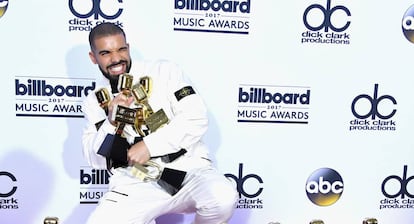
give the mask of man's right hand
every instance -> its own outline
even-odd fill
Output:
[[[120,93],[112,99],[108,106],[108,119],[112,125],[117,126],[117,122],[111,119],[115,116],[111,115],[116,111],[114,111],[115,105],[118,105],[128,107],[134,102],[134,98],[131,96],[127,96],[124,94]]]

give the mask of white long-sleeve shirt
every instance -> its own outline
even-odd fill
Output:
[[[149,104],[154,112],[162,108],[169,119],[169,123],[163,126],[154,132],[142,138],[150,152],[151,157],[161,156],[176,152],[183,148],[187,150],[186,154],[176,162],[172,162],[168,167],[188,170],[196,166],[200,158],[208,158],[208,150],[205,144],[201,141],[202,135],[206,132],[208,124],[207,111],[204,102],[198,93],[187,95],[186,94],[179,96],[179,91],[186,87],[191,86],[180,68],[173,63],[167,61],[143,62],[134,62],[131,70],[129,74],[133,76],[134,84],[138,82],[141,77],[148,76],[152,79],[153,87],[148,99]],[[105,157],[97,153],[105,137],[109,134],[114,134],[116,129],[109,121],[105,112],[100,106],[94,93],[90,93],[86,98],[83,105],[83,110],[87,123],[83,133],[82,140],[83,150],[85,158],[92,167],[98,169],[105,169],[107,164]],[[129,124],[123,129],[127,136],[127,141],[132,144],[136,136],[139,136]],[[105,79],[97,83],[96,91],[103,87],[108,89],[111,92],[109,81]],[[95,124],[103,120],[105,120],[97,131]]]

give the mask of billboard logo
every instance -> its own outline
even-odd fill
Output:
[[[338,201],[341,196],[343,192],[344,184],[342,178],[338,172],[330,168],[322,168],[313,172],[309,177],[306,183],[306,192],[309,199],[315,204],[321,206],[329,206],[333,204]]]
[[[80,79],[58,78],[53,77],[38,79],[38,77],[20,76],[15,78],[15,88],[16,104],[15,106],[16,116],[29,116],[36,117],[40,116],[51,117],[83,117],[82,104],[84,99],[89,93],[94,91],[96,87],[96,83],[91,79]]]
[[[238,122],[263,123],[281,123],[304,124],[308,124],[309,114],[309,108],[311,95],[311,91],[308,87],[292,86],[282,86],[260,85],[240,85],[238,92],[238,105],[237,116]]]
[[[99,199],[104,195],[107,190],[107,186],[109,183],[109,178],[110,176],[108,170],[101,170],[93,169],[89,167],[85,167],[80,170],[80,177],[79,175],[80,183],[80,191],[79,198],[81,204],[94,204],[98,203]]]
[[[248,34],[250,27],[250,17],[249,19],[251,0],[239,1],[204,0],[174,0],[174,10],[175,14],[173,19],[174,31],[199,32],[219,33],[240,34]]]
[[[89,171],[91,172],[86,171],[83,169],[81,169],[80,172],[80,184],[94,184],[92,185],[108,184],[109,182],[109,178],[110,176],[107,170],[97,170],[93,169]]]

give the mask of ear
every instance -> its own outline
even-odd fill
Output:
[[[97,64],[97,61],[93,52],[91,50],[89,53],[89,56],[91,60],[94,64]]]

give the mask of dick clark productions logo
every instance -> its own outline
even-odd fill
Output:
[[[355,119],[351,120],[349,128],[350,131],[396,131],[396,121],[392,119],[397,111],[396,107],[397,101],[392,95],[384,94],[379,94],[379,85],[375,83],[373,94],[360,94],[354,98],[351,104],[351,109],[353,116],[354,114]]]

